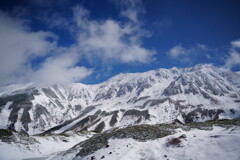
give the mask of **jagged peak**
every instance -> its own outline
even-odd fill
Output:
[[[222,73],[227,73],[228,75],[235,74],[234,77],[239,76],[239,74],[234,72],[228,71],[221,68],[216,67],[211,64],[199,64],[197,65],[192,67],[184,68],[180,68],[174,67],[169,69],[161,68],[140,73],[141,72],[131,73],[121,73],[112,77],[109,79],[101,83],[92,85],[88,85],[80,83],[75,83],[63,85],[60,85],[54,84],[60,88],[64,88],[77,91],[77,90],[88,89],[92,89],[100,87],[98,86],[102,86],[107,85],[105,86],[117,85],[127,83],[136,83],[144,81],[148,81],[149,79],[162,77],[167,79],[169,76],[172,77],[178,77],[182,74],[185,74],[191,72],[196,72],[201,71],[201,72],[206,74],[213,73],[218,73],[224,74]],[[21,91],[32,88],[40,89],[41,88],[50,88],[54,86],[54,85],[49,85],[39,84],[31,82],[32,83],[15,84],[7,85],[9,86],[0,87],[0,95],[10,94],[16,91]]]

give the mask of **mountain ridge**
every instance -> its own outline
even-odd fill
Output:
[[[141,73],[134,73],[120,74],[109,79],[103,83],[92,85],[87,85],[79,83],[74,83],[68,86],[56,85],[51,85],[44,87],[30,83],[23,85],[15,85],[0,88],[0,115],[4,121],[0,124],[1,128],[6,128],[30,134],[37,134],[55,132],[59,133],[71,130],[95,130],[100,132],[113,127],[145,123],[149,124],[160,123],[172,123],[177,119],[183,123],[187,123],[193,121],[201,121],[222,118],[235,118],[239,116],[240,100],[240,76],[236,73],[217,68],[211,65],[206,64],[182,69],[177,68],[165,69],[159,69]]]

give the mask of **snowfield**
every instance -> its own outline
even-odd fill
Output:
[[[0,141],[0,160],[19,160],[31,158],[44,157],[43,159],[47,158],[49,155],[57,152],[64,151],[72,147],[78,143],[85,140],[93,135],[90,133],[85,135],[79,134],[74,134],[72,133],[67,136],[62,135],[42,136],[30,136],[30,139],[22,136],[17,134],[15,134],[16,138],[16,141],[9,143],[7,143]]]
[[[141,142],[131,139],[110,139],[108,145],[110,146],[99,150],[87,156],[83,157],[75,157],[78,151],[76,150],[70,154],[60,155],[49,157],[48,160],[65,160],[67,159],[82,160],[100,159],[109,160],[162,160],[166,159],[173,160],[202,160],[206,159],[213,160],[239,160],[240,158],[239,146],[240,142],[240,126],[232,127],[227,129],[225,128],[215,126],[212,130],[207,131],[205,130],[193,129],[189,131],[185,131],[181,129],[177,129],[177,133],[166,137],[150,141],[145,142]],[[187,137],[182,139],[180,145],[167,145],[168,139],[181,136],[181,135],[185,134]]]

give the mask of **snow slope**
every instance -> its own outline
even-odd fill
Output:
[[[94,85],[87,85],[76,83],[66,86],[57,85],[47,86],[43,86],[31,83],[20,85],[12,85],[0,88],[0,116],[3,121],[0,121],[0,127],[27,133],[32,135],[42,133],[59,133],[71,130],[93,130],[100,132],[118,126],[123,127],[128,125],[145,123],[149,124],[164,123],[172,123],[177,119],[184,123],[188,123],[194,121],[203,121],[212,119],[227,118],[237,118],[240,114],[240,75],[236,73],[217,68],[210,65],[198,65],[194,67],[188,68],[159,69],[141,73],[134,73],[120,74],[102,83]]]
[[[40,136],[34,136],[26,137],[26,136],[15,133],[11,141],[6,143],[7,142],[0,141],[0,160],[18,160],[30,158],[44,157],[48,157],[51,154],[66,150],[72,147],[78,143],[85,140],[93,135],[92,134],[92,133],[87,134],[71,133],[63,135]]]
[[[177,133],[166,137],[150,141],[145,142],[141,142],[131,139],[113,139],[109,140],[108,147],[103,148],[91,154],[84,157],[77,157],[76,155],[80,150],[75,150],[71,152],[62,152],[65,154],[60,154],[47,158],[50,160],[81,159],[82,160],[97,159],[111,160],[115,159],[122,160],[144,160],[148,159],[157,160],[161,159],[182,160],[190,160],[188,159],[199,160],[207,159],[216,160],[226,160],[224,159],[239,160],[240,158],[239,148],[240,138],[240,126],[234,127],[228,128],[228,129],[215,126],[213,129],[208,131],[206,130],[193,129],[189,131],[185,131],[181,129],[177,129]],[[187,138],[183,138],[178,146],[172,145],[168,146],[168,139],[180,136],[184,134]]]

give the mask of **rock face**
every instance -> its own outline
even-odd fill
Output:
[[[160,69],[142,73],[136,73],[120,74],[102,83],[94,85],[86,85],[77,83],[66,86],[57,85],[49,86],[42,86],[30,83],[28,84],[12,85],[0,88],[0,128],[13,130],[30,134],[37,134],[60,133],[72,130],[80,131],[87,130],[102,132],[113,127],[126,126],[136,124],[144,124],[171,123],[177,120],[181,123],[187,123],[195,121],[202,121],[223,118],[237,118],[240,114],[240,75],[233,72],[227,71],[208,65],[198,65],[194,67],[182,69],[175,68],[169,69]]]

